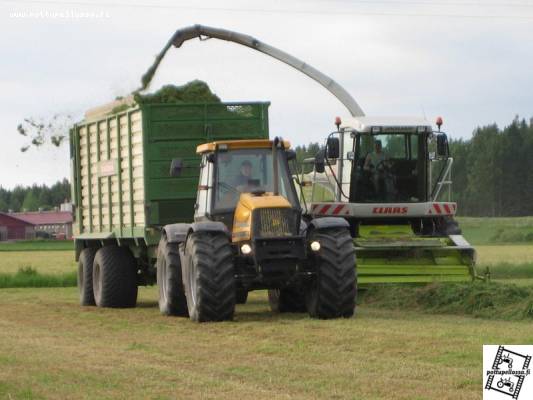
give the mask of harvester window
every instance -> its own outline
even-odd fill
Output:
[[[241,149],[218,153],[217,158],[216,178],[214,202],[214,209],[219,210],[229,210],[235,208],[241,193],[252,193],[273,192],[274,187],[273,180],[273,164],[272,149]],[[291,204],[297,204],[293,191],[290,185],[286,161],[283,157],[279,157],[278,160],[279,165],[278,169],[279,175],[279,194],[288,199]]]
[[[417,177],[419,173],[418,150],[419,142],[417,133],[388,133],[384,134],[368,134],[359,135],[356,140],[356,159],[354,166],[355,190],[353,191],[354,201],[365,202],[415,202],[420,201],[419,181]]]

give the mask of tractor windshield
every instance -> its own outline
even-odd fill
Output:
[[[215,182],[214,209],[219,210],[227,210],[235,208],[241,193],[251,193],[274,192],[274,173],[272,149],[268,148],[253,149],[241,149],[218,152]],[[295,207],[298,203],[288,173],[287,162],[281,150],[278,154],[279,194],[284,197]]]
[[[424,154],[424,141],[419,133],[405,133],[368,134],[360,134],[356,136],[354,169],[352,180],[356,183],[352,189],[352,196],[355,202],[419,202],[425,200],[425,158],[418,155]]]

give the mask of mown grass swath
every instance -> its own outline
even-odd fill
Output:
[[[491,319],[507,319],[511,320],[528,319],[533,320],[533,287],[526,287],[509,284],[493,282],[489,283],[477,282],[478,283],[452,284],[432,284],[424,286],[372,286],[360,296],[361,303],[370,306],[397,309],[421,310],[432,313],[446,313],[458,315],[468,315]]]

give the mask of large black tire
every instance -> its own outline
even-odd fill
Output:
[[[157,282],[159,289],[159,308],[162,314],[167,315],[184,316],[188,316],[187,303],[184,291],[182,276],[182,269],[178,244],[172,243],[168,243],[166,236],[163,236],[159,243],[156,266],[157,268]]]
[[[307,311],[306,304],[305,291],[300,287],[287,287],[289,288],[277,289],[268,289],[268,295],[269,303],[272,311],[276,313],[299,313]]]
[[[183,279],[189,314],[191,320],[200,322],[233,320],[236,300],[236,294],[232,248],[228,237],[222,233],[202,232],[190,234],[185,249],[185,256],[183,268]]]
[[[243,288],[237,288],[236,291],[236,304],[246,304],[248,296],[248,290]]]
[[[78,263],[78,269],[77,284],[79,292],[80,301],[80,305],[85,306],[94,306],[95,302],[93,290],[93,263],[97,248],[85,248],[80,255]]]
[[[137,268],[136,261],[129,249],[115,246],[107,246],[98,250],[94,259],[93,268],[93,288],[96,305],[100,307],[127,308],[135,307],[136,305],[138,291],[137,282]]]
[[[313,257],[316,268],[316,276],[308,286],[306,299],[309,315],[314,318],[327,319],[343,317],[348,318],[354,315],[357,290],[357,280],[355,250],[351,236],[347,229],[327,229],[313,231],[310,236],[310,241],[319,241],[321,248]]]

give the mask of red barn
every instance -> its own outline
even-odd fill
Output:
[[[24,212],[9,214],[17,218],[33,225],[36,232],[45,232],[57,239],[72,239],[72,224],[73,220],[72,213],[67,211],[41,211],[39,212]]]
[[[0,212],[0,241],[11,240],[15,240],[34,239],[34,225],[31,223],[18,218],[8,214]]]

